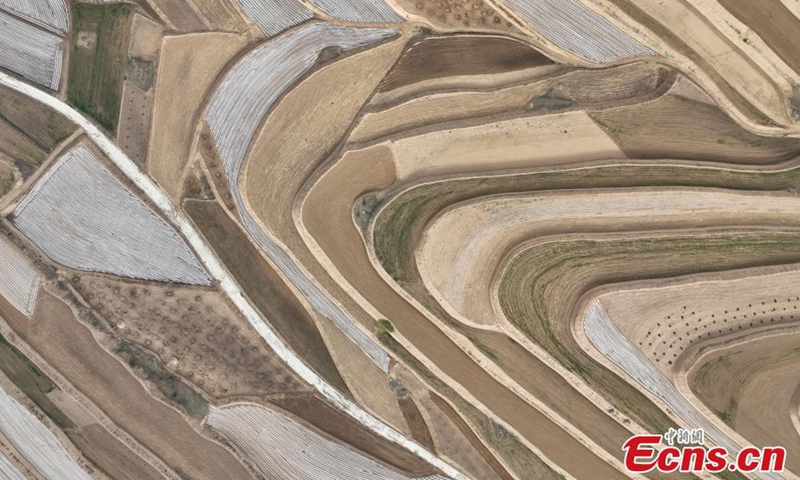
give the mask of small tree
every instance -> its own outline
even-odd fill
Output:
[[[379,328],[378,326],[379,333],[385,333],[392,334],[395,332],[395,328],[391,321],[390,321],[386,319],[382,319],[378,321]]]

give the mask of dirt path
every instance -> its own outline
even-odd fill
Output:
[[[213,278],[219,282],[221,290],[225,293],[275,352],[302,378],[312,385],[337,408],[348,414],[375,433],[403,447],[427,461],[455,480],[467,480],[463,474],[416,443],[410,440],[347,399],[304,364],[290,348],[274,332],[261,315],[245,297],[230,275],[183,213],[175,207],[167,195],[151,180],[107,137],[92,123],[68,105],[38,89],[0,72],[0,84],[10,87],[54,109],[83,128],[91,139],[108,157],[158,208],[178,229],[187,239],[204,263]]]

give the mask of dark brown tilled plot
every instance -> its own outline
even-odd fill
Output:
[[[411,435],[413,439],[431,451],[435,453],[435,446],[427,425],[419,409],[410,394],[398,398],[398,403],[401,409],[403,416],[411,431]]]
[[[163,476],[158,471],[123,444],[100,425],[94,424],[80,429],[76,434],[68,436],[73,442],[96,466],[110,477],[116,480],[163,480]]]
[[[217,202],[188,200],[184,204],[189,215],[246,294],[294,351],[330,383],[340,391],[350,393],[336,367],[313,319],[301,303],[294,295],[281,277],[265,259],[237,225]]]
[[[552,64],[551,60],[533,48],[519,41],[501,37],[480,35],[459,35],[442,37],[424,38],[410,46],[397,63],[388,73],[379,87],[378,91],[387,91],[418,82],[440,78],[464,75],[476,75],[502,73]]]

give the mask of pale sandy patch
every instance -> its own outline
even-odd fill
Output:
[[[716,104],[712,98],[695,83],[685,76],[680,76],[669,91],[670,94],[679,96],[707,104],[716,106]]]
[[[739,48],[761,68],[779,87],[784,95],[791,95],[793,83],[800,83],[800,76],[792,69],[792,65],[780,56],[777,50],[773,50],[765,40],[755,31],[760,27],[765,27],[751,21],[759,22],[758,15],[751,16],[746,25],[724,7],[727,7],[718,0],[689,0],[713,25],[720,32]],[[781,5],[779,0],[765,2],[749,2],[753,9],[767,9],[766,18],[776,18],[789,12],[775,9]],[[796,32],[783,31],[784,40],[789,46],[796,40]],[[797,26],[793,23],[782,22],[774,24],[775,28],[782,30],[787,27],[792,28]]]
[[[161,45],[163,27],[139,14],[135,14],[132,23],[131,32],[131,36],[128,53],[129,56],[140,58],[152,58],[156,56]]]
[[[376,140],[391,134],[406,135],[407,130],[429,126],[433,129],[444,129],[433,124],[499,114],[521,114],[526,111],[542,114],[556,112],[555,108],[560,108],[573,110],[612,103],[641,101],[651,98],[659,92],[659,88],[668,76],[665,68],[660,68],[653,64],[641,62],[602,70],[553,71],[552,75],[497,89],[474,91],[447,91],[420,96],[384,109],[374,110],[377,105],[370,105],[371,111],[363,117],[351,134],[350,142],[362,142]],[[547,101],[562,103],[548,111]],[[543,106],[536,105],[538,99],[542,99]]]
[[[439,455],[460,466],[474,478],[489,480],[499,480],[500,478],[497,474],[463,435],[458,428],[428,396],[429,395],[418,395],[417,403],[428,427],[437,446]]]
[[[222,33],[202,33],[198,34],[166,37],[162,44],[159,69],[156,80],[156,95],[148,157],[148,169],[150,174],[174,200],[180,197],[182,172],[188,161],[193,136],[206,95],[220,71],[235,54],[247,44],[249,38],[241,35]]]
[[[405,180],[432,175],[567,164],[599,159],[620,159],[625,157],[614,142],[582,111],[547,116],[520,118],[471,127],[433,132],[388,143],[395,156],[399,178]]]
[[[531,82],[565,70],[565,66],[557,64],[533,67],[516,71],[488,74],[450,76],[417,82],[387,91],[376,93],[370,105],[385,105],[400,102],[407,99],[433,93],[433,92],[483,90],[506,87],[525,82]]]
[[[463,316],[480,324],[494,324],[499,314],[499,307],[494,305],[492,289],[503,260],[512,249],[522,242],[543,235],[574,232],[635,230],[757,224],[795,225],[799,223],[796,212],[800,205],[800,200],[790,196],[757,196],[744,194],[694,190],[641,190],[606,193],[508,195],[457,205],[446,211],[428,227],[417,253],[417,262],[422,276],[434,292]]]
[[[735,45],[720,32],[698,11],[682,1],[663,2],[663,0],[639,0],[636,4],[669,29],[696,51],[717,70],[719,74],[748,100],[771,117],[785,121],[787,117],[786,109],[781,94],[767,74],[763,71]]]
[[[789,271],[780,273],[732,279],[713,278],[698,282],[687,282],[677,285],[636,289],[609,293],[601,297],[613,321],[624,335],[651,360],[656,367],[670,377],[675,370],[673,366],[683,351],[700,342],[705,342],[713,338],[739,333],[749,328],[769,326],[773,327],[797,321],[800,317],[800,299],[797,295],[797,285],[800,280],[800,271]]]
[[[374,414],[408,436],[410,431],[399,408],[396,397],[389,387],[389,377],[384,373],[362,353],[360,349],[330,322],[326,318],[316,323],[320,328],[337,368],[348,387],[358,402]]]

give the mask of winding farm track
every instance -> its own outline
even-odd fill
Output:
[[[111,140],[94,124],[66,103],[4,73],[0,72],[0,83],[50,107],[80,126],[93,141],[131,182],[135,184],[178,229],[188,241],[204,264],[211,277],[219,283],[221,289],[279,357],[304,380],[313,386],[333,405],[376,434],[397,444],[417,455],[454,480],[468,480],[467,476],[423,447],[407,438],[346,398],[304,363],[297,355],[278,335],[244,295],[229,273],[220,262],[190,221],[171,201],[167,195]]]

